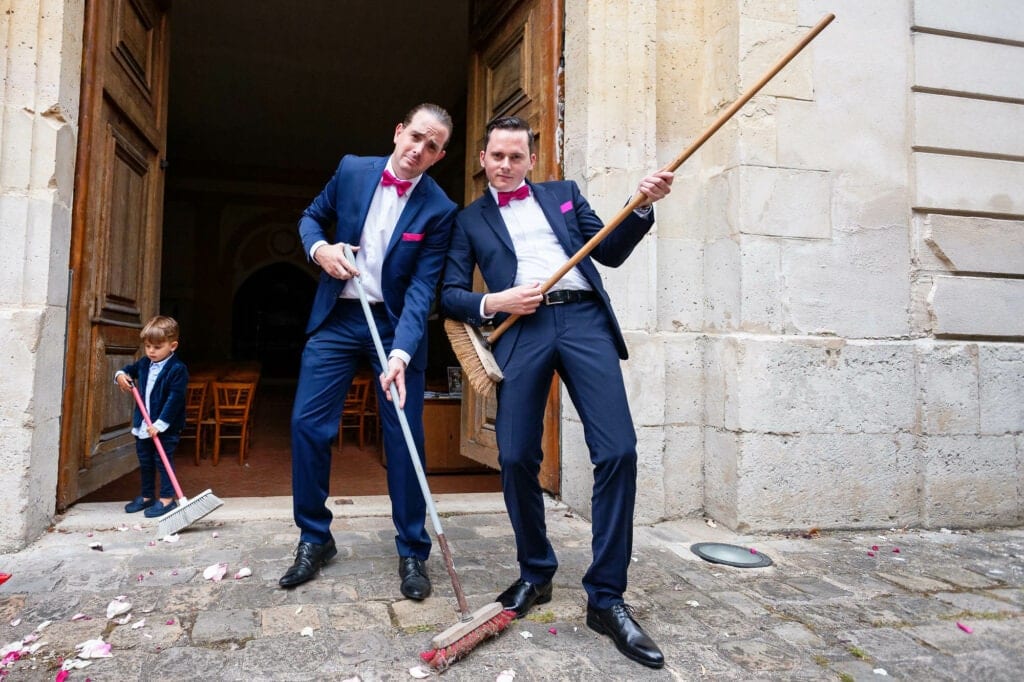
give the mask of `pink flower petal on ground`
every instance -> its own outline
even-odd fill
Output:
[[[97,638],[80,643],[75,648],[79,650],[78,657],[83,659],[111,657],[111,644],[104,642],[101,638]]]
[[[76,621],[85,619],[89,619],[88,618],[85,614],[81,613],[77,613],[71,617],[71,621]]]
[[[973,634],[973,629],[969,626],[960,622],[956,622],[956,626],[963,631],[968,634]]]
[[[548,632],[553,635],[557,635],[557,629],[553,627],[551,628],[549,628]]]
[[[751,547],[749,550],[751,554],[755,555],[758,553],[756,549]]]
[[[168,619],[165,623],[165,625],[174,625],[175,623],[174,619],[172,618],[173,619]]]
[[[900,548],[896,547],[895,546],[892,550],[893,553],[900,553]]]
[[[70,673],[68,670],[62,670],[55,676],[55,682],[63,682],[66,680]]]
[[[227,563],[219,563],[210,566],[205,569],[203,575],[204,579],[211,580],[215,582],[221,580],[224,576],[227,570]]]
[[[156,541],[152,540],[147,543],[147,546],[152,547],[156,546]]]
[[[871,551],[868,551],[867,554],[869,557],[873,557],[875,556],[875,552]]]
[[[236,580],[248,577],[252,575],[252,570],[247,567],[243,567],[236,573],[234,577]]]

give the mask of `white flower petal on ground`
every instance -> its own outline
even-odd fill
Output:
[[[36,632],[40,632],[50,625],[53,622],[50,620],[46,620],[39,624],[35,629]]]
[[[698,607],[701,605],[695,600],[687,600],[685,603],[689,606],[694,607]]]
[[[83,659],[102,658],[111,657],[111,644],[104,642],[101,638],[97,638],[80,643],[75,648],[79,650],[78,657]]]
[[[408,671],[411,676],[417,679],[424,679],[431,676],[431,671],[423,666],[415,666]]]
[[[301,630],[300,635],[304,637],[312,637],[314,633],[314,629],[310,626],[306,626]]]
[[[75,621],[86,619],[88,617],[83,613],[76,613],[76,614],[72,616],[70,620],[74,622]]]
[[[509,669],[507,670],[503,670],[497,677],[495,682],[511,682],[515,679],[516,674],[514,670]]]
[[[224,576],[227,570],[227,563],[218,563],[210,566],[205,569],[203,575],[204,579],[211,580],[215,582],[220,581]]]
[[[103,547],[101,543],[99,542],[93,542],[89,544],[90,549],[99,551],[103,552]]]
[[[132,616],[130,613],[126,613],[123,617],[112,619],[116,624],[121,625],[127,624],[131,620]]]
[[[139,620],[132,624],[131,629],[138,629],[144,626],[145,624],[145,618]]]
[[[530,632],[525,630],[520,632],[521,637],[525,638],[523,639],[528,639],[533,637],[533,634]]]
[[[13,627],[17,627],[22,622],[22,618],[18,618],[11,621],[10,622],[10,626]]]
[[[234,577],[236,580],[248,577],[252,575],[252,570],[248,567],[243,567],[236,573]]]
[[[68,658],[62,663],[61,670],[66,671],[76,669],[84,669],[92,664],[92,660],[85,660],[74,658]]]
[[[174,543],[180,541],[180,536],[176,534],[171,534],[163,536],[162,541],[169,543]]]
[[[125,597],[121,596],[114,599],[108,604],[106,613],[108,620],[115,618],[131,611],[132,605]]]

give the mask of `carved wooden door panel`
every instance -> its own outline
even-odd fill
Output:
[[[131,470],[137,465],[130,428],[132,399],[119,392],[112,379],[115,371],[135,358],[139,347],[139,331],[147,319],[158,312],[161,253],[163,178],[161,163],[166,151],[167,85],[169,54],[169,2],[157,0],[90,0],[86,5],[81,118],[72,223],[71,285],[57,505],[61,509],[84,495]]]
[[[466,183],[467,204],[481,195],[487,183],[479,161],[487,121],[499,115],[517,115],[529,121],[537,136],[537,162],[530,176],[531,181],[562,179],[558,142],[560,90],[560,62],[562,51],[562,0],[528,0],[509,2],[477,0],[473,5],[472,44],[468,90]],[[497,469],[497,449],[494,428],[496,401],[484,399],[474,392],[467,382],[464,387],[461,452],[465,456]],[[545,489],[557,494],[559,490],[559,385],[556,378],[550,392],[545,417],[543,445],[545,455],[539,480]],[[482,280],[477,276],[477,289],[483,290]]]

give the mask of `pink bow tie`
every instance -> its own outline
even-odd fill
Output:
[[[507,206],[512,200],[521,200],[527,198],[529,195],[529,186],[524,184],[524,185],[514,191],[498,191],[498,206],[501,207]]]
[[[407,192],[412,185],[412,181],[401,180],[397,178],[391,173],[386,168],[383,172],[381,181],[384,187],[394,186],[398,196],[401,197]]]

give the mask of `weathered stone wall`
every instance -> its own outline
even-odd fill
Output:
[[[680,170],[672,197],[658,205],[656,237],[645,242],[626,266],[605,276],[632,351],[625,368],[640,439],[638,522],[702,511],[735,528],[1017,524],[1024,521],[1024,358],[1021,284],[1024,262],[1022,170],[1024,8],[1004,0],[977,7],[951,1],[828,3],[815,0],[664,0],[648,3],[566,2],[565,173],[581,182],[601,214],[610,216],[644,172],[667,162],[829,10],[838,14],[834,23]],[[576,508],[589,509],[590,469],[580,427],[567,398],[563,437],[563,496]]]
[[[52,520],[55,508],[61,406],[71,214],[81,71],[83,6],[82,1],[11,0],[0,10],[0,245],[0,393],[0,539],[0,552],[19,548],[42,532]]]

